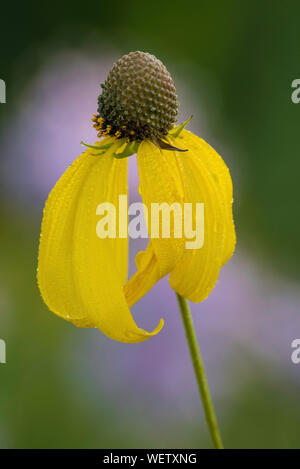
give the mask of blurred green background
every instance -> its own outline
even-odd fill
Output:
[[[132,309],[140,326],[152,329],[161,315],[166,319],[165,328],[159,335],[143,344],[125,345],[114,343],[95,330],[80,330],[49,313],[41,300],[35,281],[40,222],[46,195],[64,169],[81,151],[80,140],[94,138],[89,119],[95,110],[99,85],[112,64],[123,54],[136,50],[148,51],[162,60],[173,75],[181,104],[181,120],[193,114],[192,130],[207,140],[220,152],[231,169],[235,191],[235,216],[238,238],[236,255],[223,270],[218,285],[208,300],[192,308],[225,443],[229,448],[299,448],[300,401],[300,366],[291,362],[291,341],[300,336],[299,245],[300,106],[291,102],[291,82],[299,76],[300,2],[231,0],[223,1],[115,1],[54,2],[5,3],[1,5],[0,52],[0,76],[7,84],[7,104],[0,104],[0,214],[1,218],[0,311],[0,337],[7,345],[7,364],[0,364],[0,446],[4,448],[193,448],[210,446],[176,302],[164,281]],[[132,184],[137,184],[133,168]]]

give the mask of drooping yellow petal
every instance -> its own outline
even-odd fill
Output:
[[[230,174],[225,164],[219,155],[204,141],[186,130],[183,130],[179,137],[175,139],[169,138],[170,143],[189,150],[181,156],[177,151],[176,157],[184,183],[185,193],[184,200],[194,204],[198,202],[204,203],[204,245],[199,249],[185,249],[180,261],[172,271],[169,280],[170,284],[174,290],[183,296],[195,302],[203,301],[209,294],[215,285],[220,269],[233,253],[235,245],[235,233],[232,215],[232,184]]]
[[[92,150],[87,150],[71,165],[58,182],[52,191],[45,206],[39,252],[38,279],[39,287],[45,302],[51,311],[81,327],[97,327],[110,338],[123,342],[141,342],[158,333],[163,325],[162,319],[157,328],[151,333],[138,328],[131,315],[123,291],[127,276],[127,239],[118,237],[118,215],[116,226],[117,236],[113,238],[98,238],[96,228],[100,216],[95,213],[100,203],[112,203],[116,208],[116,214],[119,214],[119,195],[127,195],[127,159],[114,159],[112,154],[120,144],[116,142],[105,154],[94,156]]]
[[[174,238],[174,230],[170,232],[170,238],[162,238],[161,233],[158,239],[153,237],[150,229],[151,220],[148,224],[151,239],[145,252],[139,252],[136,259],[137,273],[129,280],[124,289],[125,295],[130,305],[137,301],[150,290],[159,279],[170,273],[169,281],[172,288],[181,295],[195,302],[203,301],[209,294],[215,285],[221,267],[232,255],[235,245],[235,233],[232,215],[232,184],[229,171],[222,159],[207,143],[184,129],[176,139],[170,136],[166,139],[171,145],[188,150],[184,153],[173,151],[160,150],[150,143],[142,143],[138,153],[138,159],[141,195],[150,215],[152,203],[169,204],[177,203],[182,207],[183,226],[185,215],[185,204],[192,204],[192,228],[196,227],[196,204],[204,204],[204,243],[193,249],[189,248],[191,240],[187,235],[183,227],[181,240]],[[201,222],[198,215],[197,222]]]
[[[159,268],[158,262],[153,249],[151,241],[149,241],[146,251],[140,251],[137,255],[135,260],[137,267],[137,272],[132,276],[124,287],[124,293],[129,307],[130,307],[143,297],[162,277],[160,273]]]
[[[236,236],[233,218],[232,208],[233,200],[233,187],[231,177],[229,170],[221,156],[206,142],[191,132],[184,130],[182,133],[182,141],[181,145],[189,145],[203,162],[207,167],[214,179],[221,193],[222,202],[223,202],[226,213],[225,221],[227,224],[224,229],[225,237],[223,258],[222,265],[224,265],[231,257],[234,251],[236,243]]]
[[[138,151],[137,158],[140,181],[140,190],[143,202],[148,210],[148,229],[151,240],[152,248],[156,256],[161,277],[169,273],[181,256],[184,243],[182,236],[175,237],[173,220],[178,207],[181,211],[184,195],[184,190],[181,177],[174,152],[160,150],[153,143],[145,141],[141,143]],[[161,226],[161,218],[165,212],[166,217],[170,216],[170,238],[162,237]],[[159,211],[159,218],[151,215],[154,207]]]
[[[174,235],[174,218],[178,209],[181,213],[183,205],[184,191],[174,152],[161,150],[151,142],[145,141],[140,144],[137,157],[140,181],[139,190],[142,196],[143,202],[146,207],[148,218],[146,220],[151,240],[148,245],[146,251],[139,252],[136,258],[137,271],[124,287],[124,293],[130,307],[153,287],[155,283],[171,271],[179,260],[183,252],[184,246],[184,240],[181,235],[178,239]],[[170,235],[167,239],[162,237],[161,224],[163,212],[170,221],[169,231]],[[151,216],[151,209],[156,204],[158,216]],[[175,211],[169,210],[172,206]]]

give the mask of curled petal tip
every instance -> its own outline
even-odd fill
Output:
[[[130,343],[138,343],[146,341],[160,332],[164,325],[164,320],[160,319],[158,326],[151,332],[149,332],[143,329],[129,330],[128,331],[123,337],[124,338],[120,338],[116,339],[121,342]]]
[[[152,332],[144,331],[146,335],[145,339],[152,337],[157,334],[161,331],[164,325],[164,320],[161,318],[158,325],[157,326]]]
[[[155,330],[151,333],[150,334],[151,336],[155,335],[161,331],[164,325],[164,320],[161,318],[158,325]]]

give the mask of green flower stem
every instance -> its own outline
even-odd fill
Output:
[[[192,317],[187,300],[178,294],[176,294],[183,322],[193,364],[196,377],[204,409],[206,419],[213,445],[217,449],[224,449],[220,433],[209,389],[204,367],[198,344]]]

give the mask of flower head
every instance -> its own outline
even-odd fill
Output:
[[[177,110],[177,99],[173,81],[163,64],[150,54],[135,52],[121,58],[111,70],[98,99],[98,110],[93,119],[99,137],[105,137],[93,145],[87,145],[87,150],[70,166],[51,191],[44,210],[39,255],[38,282],[43,299],[51,311],[80,327],[96,327],[113,339],[124,342],[141,342],[156,334],[163,327],[163,319],[154,331],[150,333],[138,327],[133,319],[129,308],[151,289],[158,280],[170,273],[169,283],[177,293],[195,302],[203,301],[214,287],[221,268],[232,255],[235,245],[235,233],[232,216],[232,185],[229,171],[221,157],[205,141],[185,130],[185,124],[174,127]],[[151,214],[151,206],[165,204],[169,207],[191,207],[198,203],[204,204],[204,246],[186,249],[189,238],[184,229],[179,237],[172,222],[170,228],[170,236],[165,237],[152,233],[152,213],[148,222],[150,240],[146,250],[136,256],[137,273],[127,282],[128,239],[120,224],[127,224],[127,214],[121,218],[120,195],[127,195],[127,157],[137,152],[141,194],[145,206]],[[119,215],[116,219],[115,236],[97,237],[96,226],[99,217],[97,209],[101,203],[112,204]],[[193,226],[197,223],[197,212],[190,210],[189,217]]]
[[[110,71],[105,82],[101,85],[103,90],[98,99],[98,113],[93,117],[94,125],[98,132],[98,137],[109,135],[119,138],[125,138],[131,141],[142,141],[146,139],[151,140],[165,136],[174,125],[176,119],[178,106],[175,85],[165,66],[155,57],[147,53],[137,51],[124,56],[116,62]]]

